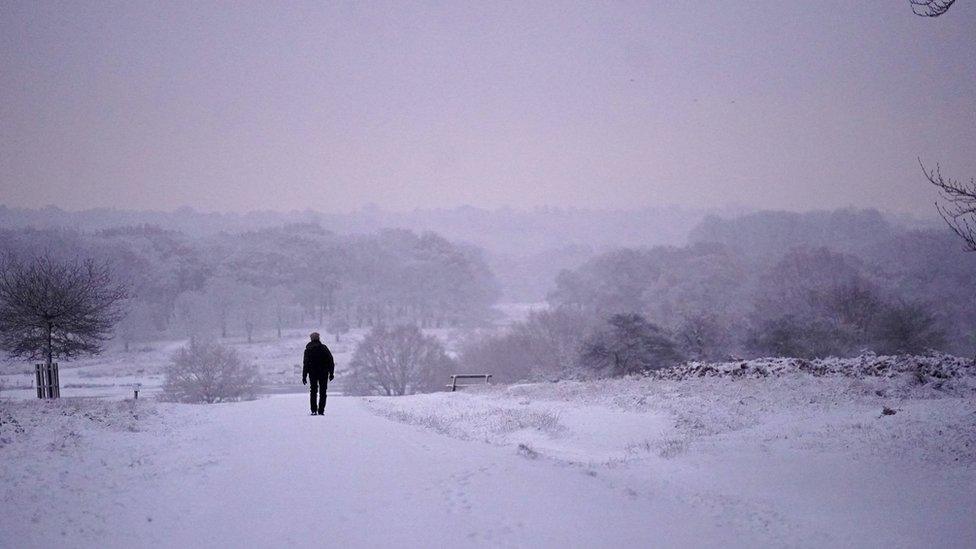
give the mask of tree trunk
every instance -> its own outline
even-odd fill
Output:
[[[47,328],[47,333],[46,356],[46,364],[50,372],[51,366],[53,362],[53,324],[48,321]]]

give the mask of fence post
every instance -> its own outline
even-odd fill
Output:
[[[51,363],[50,365],[44,364],[35,364],[35,379],[37,387],[37,397],[40,399],[52,399],[60,397],[58,363]]]
[[[59,365],[54,361],[51,365],[51,398],[60,398],[59,370]]]
[[[37,398],[42,399],[44,398],[44,387],[42,377],[42,364],[35,364],[35,378],[36,384]]]

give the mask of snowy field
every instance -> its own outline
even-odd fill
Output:
[[[470,389],[466,393],[367,399],[367,406],[383,416],[455,438],[491,444],[533,460],[602,478],[607,487],[633,497],[629,505],[646,509],[650,516],[668,506],[669,523],[690,531],[708,525],[726,532],[729,546],[976,547],[976,381],[972,362],[942,357],[907,359],[869,357],[847,361],[801,361],[775,360],[719,365],[693,365],[661,378],[539,384]],[[634,527],[651,537],[657,526],[649,521]]]
[[[59,369],[62,397],[78,396],[118,399],[133,397],[134,385],[139,384],[141,397],[153,397],[159,393],[164,380],[163,372],[177,350],[187,344],[186,340],[160,341],[132,346],[129,352],[117,347],[106,350],[102,355],[59,363]],[[305,388],[301,384],[301,368],[302,354],[312,328],[297,330],[285,330],[280,340],[272,334],[264,334],[249,344],[243,337],[234,337],[218,340],[235,350],[245,359],[258,366],[263,382],[263,393],[304,392]],[[0,359],[0,397],[19,399],[36,398],[32,365],[24,360]],[[329,389],[341,393],[344,372],[348,365],[356,345],[369,330],[362,328],[342,335],[339,342],[327,334],[322,337],[335,356],[337,380]],[[424,330],[429,334],[438,336],[449,350],[455,349],[461,336],[459,330],[444,328]]]
[[[971,362],[923,371],[941,358],[894,364],[874,374],[843,375],[786,361],[754,361],[733,377],[738,365],[693,366],[673,377],[501,386],[399,398],[330,397],[326,417],[307,417],[305,395],[277,395],[250,402],[205,406],[70,397],[54,402],[0,400],[0,547],[232,547],[321,546],[768,547],[976,547],[976,387]]]

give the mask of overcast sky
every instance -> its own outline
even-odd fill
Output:
[[[962,0],[936,20],[913,16],[907,0],[841,1],[722,1],[710,2],[554,2],[336,3],[16,2],[0,2],[0,204],[29,207],[171,209],[183,206],[222,211],[311,209],[348,212],[370,202],[391,209],[468,204],[485,207],[554,205],[623,208],[673,204],[708,207],[729,205],[800,210],[846,206],[871,206],[930,215],[934,193],[922,184],[917,155],[961,178],[976,176],[976,1]]]

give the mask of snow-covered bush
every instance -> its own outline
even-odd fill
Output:
[[[926,355],[903,355],[881,356],[870,353],[853,358],[831,358],[807,360],[800,358],[763,358],[732,362],[687,362],[652,373],[655,379],[678,381],[699,378],[731,378],[735,379],[780,377],[807,374],[817,377],[876,378],[911,380],[912,384],[932,384],[935,388],[949,392],[961,391],[968,393],[971,387],[976,389],[976,364],[973,359],[938,353]]]
[[[258,371],[255,366],[245,361],[233,350],[215,343],[193,340],[189,345],[177,351],[165,372],[163,395],[166,399],[180,402],[207,403],[221,402],[254,398],[260,382]]]

